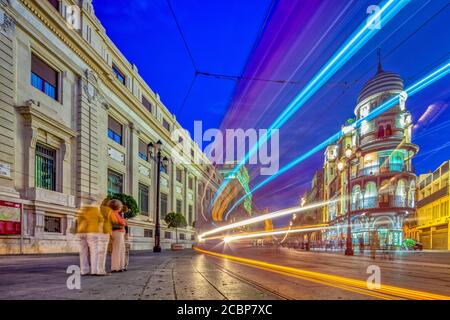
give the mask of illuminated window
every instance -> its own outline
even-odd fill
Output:
[[[391,124],[387,124],[386,129],[386,136],[391,136],[393,134]]]
[[[380,125],[378,131],[377,137],[379,138],[383,138],[385,137],[385,133],[384,126]]]

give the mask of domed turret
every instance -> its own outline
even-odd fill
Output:
[[[404,88],[402,79],[398,74],[384,71],[379,63],[378,67],[378,71],[374,77],[367,81],[360,93],[358,99],[358,103],[375,94],[387,91],[396,91],[401,92]]]

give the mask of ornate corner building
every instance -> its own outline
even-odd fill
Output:
[[[156,165],[148,155],[147,144],[161,140],[164,146],[163,155],[170,157],[169,165],[161,173],[161,217],[172,211],[184,213],[189,225],[180,232],[180,240],[188,246],[194,242],[194,224],[221,183],[221,176],[161,101],[159,96],[140,77],[137,67],[128,62],[108,37],[95,15],[91,0],[0,0],[0,253],[16,253],[73,252],[78,250],[78,241],[75,232],[77,211],[91,196],[100,199],[111,193],[124,193],[132,196],[138,201],[140,214],[129,222],[132,249],[148,249],[153,247],[156,188]],[[161,236],[163,247],[170,247],[175,233],[166,228],[163,221]]]
[[[403,225],[405,221],[414,217],[415,208],[416,178],[411,160],[418,151],[418,146],[411,143],[411,114],[406,110],[405,97],[396,106],[368,121],[362,121],[360,128],[354,129],[351,125],[356,119],[349,120],[342,129],[343,135],[337,143],[327,147],[325,152],[324,171],[324,201],[329,201],[323,211],[323,221],[329,223],[331,228],[322,231],[322,239],[332,241],[341,241],[346,238],[347,215],[350,210],[352,237],[353,244],[358,244],[363,240],[365,245],[376,244],[382,246],[401,246],[403,238]],[[398,74],[384,71],[379,63],[378,72],[364,85],[360,93],[354,112],[357,119],[362,119],[385,101],[403,92],[403,82]]]

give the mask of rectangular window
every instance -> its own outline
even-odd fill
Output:
[[[147,110],[151,113],[153,112],[153,107],[150,101],[144,96],[142,96],[142,103]]]
[[[48,0],[51,5],[57,10],[59,10],[59,1],[57,0]]]
[[[164,193],[161,193],[160,200],[160,215],[161,220],[165,220],[164,219],[168,212],[168,195]]]
[[[108,137],[112,140],[121,145],[122,145],[122,136],[123,128],[121,124],[110,116],[108,116]]]
[[[192,149],[190,150],[191,156],[192,159],[193,157],[194,159],[195,155],[194,149]]]
[[[49,190],[56,191],[56,151],[39,144],[36,145],[35,162],[35,187]]]
[[[191,237],[191,241],[194,241],[195,239],[195,235],[192,234]]]
[[[118,193],[123,193],[123,176],[120,174],[108,169],[108,188],[107,193],[110,195]]]
[[[177,182],[180,182],[181,184],[182,180],[182,173],[181,169],[178,169],[177,167],[176,172],[176,178]]]
[[[44,232],[53,233],[61,233],[61,218],[57,217],[49,216],[45,216],[44,219]]]
[[[180,233],[180,240],[186,240],[185,234],[184,233]]]
[[[58,72],[49,66],[39,58],[36,55],[32,54],[31,71],[31,85],[45,94],[52,98],[56,100],[58,99],[57,93],[58,87]]]
[[[168,231],[167,231],[164,233],[165,239],[172,239],[172,233]]]
[[[113,72],[118,80],[124,85],[125,85],[125,77],[122,72],[120,72],[118,68],[113,64],[112,69]]]
[[[182,213],[182,201],[180,200],[176,200],[176,212],[178,213]]]
[[[144,229],[144,237],[148,238],[152,238],[153,236],[153,230],[151,229]]]
[[[139,194],[138,198],[140,213],[143,215],[148,215],[149,213],[149,187],[145,185],[141,184],[139,184]]]
[[[170,126],[169,122],[165,119],[163,119],[163,126],[166,130],[170,132]]]
[[[147,148],[147,144],[143,142],[143,141],[139,139],[139,154],[138,154],[140,158],[146,161],[148,161],[148,155]]]
[[[188,188],[191,190],[193,190],[193,179],[194,178],[190,177],[188,179]]]
[[[168,174],[168,172],[167,167],[163,165],[162,161],[161,160],[160,171],[161,172],[167,174]]]
[[[188,224],[192,224],[194,222],[193,219],[193,206],[191,205],[189,205],[188,210]]]

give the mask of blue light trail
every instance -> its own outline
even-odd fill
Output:
[[[344,134],[341,129],[340,131],[336,133],[313,148],[300,156],[280,169],[277,173],[264,180],[253,188],[243,196],[229,209],[225,215],[225,221],[229,214],[244,200],[251,194],[279,176],[284,173],[322,149],[340,139]],[[415,83],[406,89],[405,91],[408,96],[411,96],[427,87],[440,79],[450,73],[450,58],[445,63]],[[400,93],[385,102],[365,117],[356,121],[351,125],[354,129],[359,128],[363,121],[370,121],[399,103]]]
[[[237,165],[229,176],[234,176],[240,169],[258,150],[271,137],[273,130],[281,128],[309,99],[352,57],[375,35],[380,29],[374,27],[374,23],[379,21],[382,26],[386,24],[401,10],[411,1],[409,0],[387,0],[379,4],[380,10],[369,19],[361,24],[358,28],[347,40],[340,48],[299,93],[269,127],[266,134],[262,136]],[[215,203],[220,195],[231,180],[230,178],[225,177],[215,194],[210,207]]]

